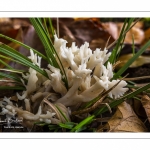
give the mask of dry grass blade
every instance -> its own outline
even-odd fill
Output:
[[[122,63],[121,61],[117,61],[114,65],[113,63],[113,72],[114,70],[118,65]]]
[[[16,81],[11,80],[7,80],[4,79],[0,80],[0,82],[12,83],[16,83]]]
[[[108,44],[110,40],[111,36],[110,35],[107,41],[105,46],[107,50],[107,48]]]
[[[110,105],[107,103],[100,103],[106,105],[110,113],[112,113],[112,111]]]
[[[143,76],[141,77],[129,78],[124,78],[125,81],[132,81],[139,80],[146,79],[150,78],[150,76]]]
[[[66,114],[66,111],[63,105],[63,108],[61,103],[61,106],[58,102],[57,105],[57,106],[56,106],[50,102],[45,98],[44,98],[43,102],[45,102],[56,114],[57,119],[58,119],[63,123],[67,122],[66,121],[62,114],[61,114],[57,108],[58,106],[59,108],[63,113],[65,112]],[[60,109],[60,107],[61,107],[61,108]],[[68,119],[69,119],[69,118],[68,117]]]
[[[61,118],[58,111],[54,105],[45,98],[44,98],[43,102],[44,102],[55,112],[58,119],[60,119]]]

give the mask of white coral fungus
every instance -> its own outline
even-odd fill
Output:
[[[46,108],[46,110],[41,110],[41,103],[43,99],[47,96],[51,95],[50,97],[51,103],[55,104],[59,104],[60,107],[69,120],[69,115],[70,113],[66,107],[70,106],[74,106],[79,103],[86,102],[90,101],[96,97],[105,90],[106,91],[110,89],[120,81],[121,82],[107,94],[109,97],[116,99],[123,95],[128,89],[124,87],[128,84],[124,81],[121,81],[118,79],[113,81],[113,70],[112,65],[108,61],[107,66],[103,64],[105,64],[109,58],[111,54],[107,49],[101,50],[97,48],[94,52],[89,47],[89,43],[85,42],[79,49],[73,42],[71,47],[66,47],[67,40],[60,39],[55,35],[54,47],[60,59],[65,71],[67,77],[68,83],[69,88],[67,90],[64,82],[63,77],[60,70],[54,67],[49,64],[47,69],[45,69],[48,75],[49,79],[47,79],[33,69],[29,67],[29,73],[28,73],[22,77],[28,80],[27,84],[23,83],[27,89],[23,92],[21,97],[17,92],[17,96],[19,100],[24,100],[26,108],[26,110],[17,107],[10,103],[10,100],[5,97],[4,100],[8,103],[3,110],[2,114],[6,113],[15,115],[17,113],[19,117],[21,117],[26,121],[24,122],[31,121],[43,121],[47,123],[56,123],[56,124],[60,122],[62,117],[59,112],[54,106],[50,104],[51,108]],[[29,56],[34,65],[41,67],[41,58],[35,54],[30,49],[31,56]],[[33,105],[33,107],[30,106],[31,102]],[[52,92],[56,94],[50,95]],[[37,111],[30,112],[34,110]],[[55,112],[57,115],[56,117]]]
[[[103,90],[108,90],[120,81],[118,80],[111,80],[113,76],[112,63],[111,65],[108,61],[107,66],[104,65],[108,59],[111,54],[107,49],[101,50],[97,48],[96,50],[92,52],[92,51],[89,47],[89,43],[85,42],[84,46],[83,44],[79,49],[73,42],[71,47],[70,48],[66,47],[66,45],[67,41],[60,39],[55,35],[55,39],[54,46],[61,60],[66,72],[69,84],[69,89],[66,93],[66,89],[64,92],[65,94],[57,101],[67,106],[75,105],[79,102],[88,102],[99,95]],[[118,98],[124,94],[124,93],[129,89],[124,87],[128,84],[124,81],[122,81],[111,91],[110,91],[108,95],[112,98]],[[52,86],[54,90],[58,85],[63,85],[58,83]],[[57,78],[60,79],[60,76]]]

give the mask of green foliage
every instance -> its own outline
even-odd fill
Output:
[[[116,62],[116,58],[117,59],[122,48],[122,44],[124,41],[124,39],[128,30],[130,29],[132,22],[133,24],[134,19],[133,18],[127,19],[129,18],[126,18],[121,31],[115,47],[114,48],[110,57],[108,61],[112,64],[114,64]]]
[[[68,82],[66,74],[64,68],[58,55],[53,45],[48,32],[48,28],[46,22],[46,20],[44,20],[46,28],[46,31],[42,23],[41,19],[37,18],[30,18],[30,20],[35,29],[36,32],[41,40],[41,42],[42,42],[45,49],[46,55],[47,55],[48,63],[55,67],[60,69],[62,75],[66,76],[65,77],[64,81],[67,89],[68,89]],[[58,58],[58,63],[57,61]],[[57,56],[57,60],[56,58]]]
[[[64,118],[68,123],[69,121],[65,115],[57,105],[55,105],[58,110],[60,113]]]
[[[15,77],[17,76],[12,74],[7,74],[3,72],[0,72],[0,77],[7,78],[11,79],[17,82],[21,83],[21,81],[19,77]]]
[[[121,68],[120,67],[120,71],[119,69],[118,71],[114,76],[113,78],[116,79],[123,74],[130,65],[144,52],[150,45],[150,41],[148,41],[135,55],[130,59],[129,59],[125,65]]]
[[[17,60],[17,62],[28,67],[30,67],[34,69],[38,72],[42,74],[44,76],[48,78],[48,76],[45,70],[44,72],[40,67],[39,69],[39,66],[33,64],[30,59],[20,53],[14,49],[4,44],[0,44],[0,51],[1,53],[13,58],[16,60]]]
[[[34,53],[35,53],[39,56],[43,58],[41,59],[44,59],[48,61],[47,57],[43,55],[43,54],[36,50],[25,44],[21,42],[11,38],[5,35],[1,34],[0,33],[0,37],[4,38],[10,41],[20,45],[28,50],[32,49]]]
[[[70,129],[70,130],[77,124],[73,122],[67,122],[65,123],[60,123],[59,125],[61,128]]]
[[[91,123],[93,120],[95,116],[93,115],[89,117],[88,117],[82,121],[71,130],[71,132],[78,132],[80,130],[84,128],[82,127],[84,127]]]
[[[13,87],[9,86],[0,86],[0,90],[21,90],[19,91],[25,90],[25,87],[21,86],[11,86]]]

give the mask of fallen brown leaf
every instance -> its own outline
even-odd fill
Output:
[[[74,36],[75,37],[75,41],[79,47],[80,46],[85,43],[85,41],[90,43],[90,47],[93,51],[94,50],[97,48],[104,48],[109,37],[111,36],[110,41],[109,39],[109,44],[113,42],[114,40],[113,36],[111,35],[110,34],[108,30],[102,24],[97,18],[97,20],[89,19],[84,19],[82,20],[76,20],[71,23],[70,24],[68,27]]]
[[[75,41],[75,37],[74,36],[68,27],[70,23],[71,24],[74,20],[73,18],[59,18],[59,37],[62,38],[63,38],[68,41],[67,45],[68,47],[71,46],[72,42]],[[53,26],[55,30],[56,32],[57,30],[57,22],[55,21],[58,21],[54,18],[53,17],[52,22]]]
[[[148,56],[146,56],[142,55],[144,56],[140,56],[128,67],[133,68],[141,66],[145,64],[149,64],[150,62],[150,57]],[[131,54],[127,54],[120,56],[118,60],[121,62],[117,67],[118,68],[120,68],[124,66],[128,60],[132,58],[133,56],[133,54],[129,53]]]
[[[22,33],[22,39],[23,43],[33,48],[34,49],[38,50],[40,52],[45,55],[44,47],[43,46],[38,36],[35,31],[33,26],[31,24],[30,26],[23,28]],[[24,71],[28,70],[28,67],[25,66],[21,64],[15,62],[11,62],[10,64],[13,68],[17,69],[26,70]],[[29,56],[30,55],[30,51],[23,47],[19,47],[19,52],[25,56]],[[46,67],[47,65],[47,64],[42,58],[42,67]],[[43,63],[44,61],[44,65]]]
[[[14,28],[12,20],[8,18],[0,18],[0,33],[3,34],[12,38],[16,38],[16,37],[18,33],[18,29],[20,28]],[[7,44],[8,44],[11,42],[8,40],[0,37],[0,42]]]
[[[7,45],[16,50],[19,50],[20,45],[13,42],[9,42],[9,44],[7,44]],[[19,30],[17,30],[17,34],[15,38],[14,39],[19,41],[22,42],[22,33],[21,29]],[[5,63],[9,63],[10,61],[6,59],[2,59]],[[2,64],[0,64],[0,68],[3,68],[5,66]],[[7,35],[10,37],[12,36]],[[0,39],[0,41],[1,41],[1,40]]]
[[[148,120],[150,123],[150,97],[146,95],[144,95],[141,100],[141,102],[146,112],[147,118],[148,116]]]
[[[103,26],[106,31],[108,31],[109,34],[116,40],[118,37],[118,31],[119,33],[118,29],[117,24],[112,22],[108,22],[106,23],[102,23]]]
[[[141,28],[140,30],[141,26],[139,26],[139,24],[134,26],[129,30],[131,31],[128,31],[125,38],[124,43],[131,44],[133,43],[132,40],[133,42],[132,38],[134,38],[134,44],[141,44],[144,39],[144,32]],[[119,23],[117,24],[118,26],[118,31],[119,29],[118,35],[118,37],[120,33],[123,25],[123,23]]]
[[[117,110],[116,112],[108,122],[105,126],[99,129],[98,128],[98,132],[102,132],[104,129],[108,131],[109,132],[146,132],[147,130],[144,124],[143,123],[137,116],[134,112],[130,105],[125,102],[123,102],[123,103],[119,105]]]
[[[146,118],[146,114],[141,102],[142,101],[140,101],[136,99],[135,100],[134,98],[133,102],[132,106],[133,104],[133,109],[137,115],[143,118]]]
[[[0,18],[0,33],[12,38],[18,41],[22,42],[22,26],[27,26],[30,25],[26,23],[26,24],[20,21],[21,22],[17,22],[18,19],[2,18]],[[0,37],[0,42],[1,42],[8,45],[9,46],[16,50],[19,50],[20,45]],[[9,63],[10,61],[5,59],[1,59],[6,63]],[[0,64],[0,68],[2,68],[5,66],[2,64]]]

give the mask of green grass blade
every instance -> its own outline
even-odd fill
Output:
[[[49,17],[48,19],[50,27],[51,34],[52,34],[54,40],[54,33],[55,35],[54,30],[51,19]]]
[[[137,22],[138,21],[140,20],[138,18],[135,23],[132,25],[132,24],[134,20],[134,18],[129,18],[131,19],[126,18],[124,23],[118,39],[117,42],[116,46],[114,48],[110,57],[108,61],[113,64],[114,64],[119,57],[121,51],[124,41],[126,34]]]
[[[26,71],[14,69],[0,69],[0,71],[5,71],[15,73],[21,74],[26,72]]]
[[[98,97],[95,98],[85,104],[81,109],[87,108],[93,105],[96,101],[100,99],[99,95]]]
[[[46,18],[43,18],[44,22],[44,25],[47,33],[49,33],[49,30],[48,30]]]
[[[93,120],[95,116],[93,115],[89,117],[88,117],[82,121],[71,130],[71,132],[76,132],[77,131],[84,126],[90,123],[91,123],[92,119]]]
[[[62,116],[63,116],[66,121],[66,122],[70,122],[69,121],[62,111],[61,110],[57,105],[55,105],[58,110]]]
[[[0,72],[0,76],[4,78],[8,78],[18,82],[21,83],[22,83],[20,79],[20,78],[17,77],[11,74],[7,74],[2,72]]]
[[[30,20],[36,31],[43,44],[45,48],[45,51],[50,64],[54,66],[55,67],[60,69],[62,75],[65,75],[65,82],[64,80],[67,90],[68,88],[68,82],[66,74],[64,68],[58,55],[53,45],[49,36],[49,33],[47,33],[43,26],[41,20],[40,22],[39,18],[30,18]],[[59,65],[54,55],[56,55],[61,66],[61,68]]]
[[[13,69],[11,66],[6,63],[0,59],[0,61],[2,61],[2,62],[7,68],[4,70],[5,69],[0,69],[1,70],[7,71],[11,72],[22,73],[27,71],[21,70]],[[9,57],[3,56],[5,55],[0,55],[0,58],[3,58],[8,60],[14,62],[24,65],[25,64],[20,62],[20,61],[13,59]]]
[[[25,87],[21,86],[12,86],[14,87],[8,86],[0,86],[0,90],[21,90],[22,91],[26,89]]]
[[[22,73],[26,71],[22,70],[20,70],[14,69],[9,65],[2,60],[0,59],[0,61],[5,67],[6,65],[6,69],[0,69],[0,70],[12,72],[18,73]],[[0,58],[3,58],[5,59],[19,63],[19,62],[9,57],[3,56],[5,55],[0,55]]]
[[[110,56],[108,61],[112,64],[114,64],[115,61],[117,57],[117,52],[122,40],[123,36],[126,36],[122,34],[124,34],[126,25],[128,21],[128,19],[125,19],[125,21],[123,25],[122,29],[119,36],[118,41],[115,47],[112,52],[111,56]]]
[[[70,129],[71,129],[75,126],[71,124],[67,124],[59,123],[59,126],[63,128]]]
[[[47,57],[43,55],[43,54],[36,50],[25,44],[24,44],[21,42],[11,38],[2,34],[0,34],[0,37],[4,38],[10,41],[20,45],[28,50],[32,49],[34,52],[34,53],[38,53],[36,54],[41,57],[45,60],[47,61]]]
[[[9,57],[2,55],[0,55],[0,58],[7,59],[5,60],[13,61],[19,63],[19,62]],[[7,67],[11,68],[13,67],[9,66]]]
[[[5,66],[10,69],[14,69],[13,68],[2,60],[0,58],[0,63],[1,63]]]
[[[129,20],[127,26],[125,30],[127,31],[130,27],[134,21],[136,19],[132,18],[129,18]]]
[[[50,131],[54,130],[52,131],[57,132],[60,128],[60,126],[58,125],[57,125],[52,124],[48,125]]]
[[[51,59],[52,61],[53,62],[55,67],[57,66],[58,69],[58,64],[57,64],[53,54],[54,54],[52,49],[50,45],[48,36],[46,32],[39,19],[37,18],[30,18],[30,21],[34,27],[36,32],[41,40],[42,44],[43,43],[47,57],[48,59],[48,61],[52,66]]]
[[[4,44],[0,44],[0,52],[5,54],[9,56],[14,58],[15,59],[20,63],[28,67],[31,67],[32,68],[43,75],[44,76],[48,78],[48,76],[46,72],[47,71],[44,71],[38,67],[38,66],[33,64],[30,59],[24,56],[12,48]]]
[[[122,75],[122,73],[124,73],[129,66],[143,53],[150,45],[150,41],[148,41],[135,55],[130,59],[129,59],[125,65],[114,75],[113,79],[117,79],[118,77]]]

